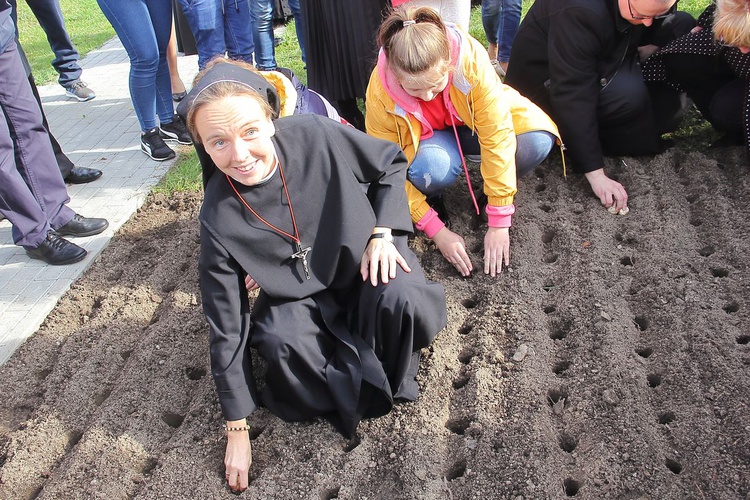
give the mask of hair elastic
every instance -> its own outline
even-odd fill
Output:
[[[406,26],[412,25],[416,23],[416,20],[407,20],[403,21],[403,27],[408,27]]]

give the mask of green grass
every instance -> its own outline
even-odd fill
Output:
[[[75,47],[79,52],[82,58],[90,51],[100,47],[108,40],[114,36],[114,31],[102,12],[95,0],[60,0],[61,7],[66,23],[67,30]],[[19,38],[29,60],[36,82],[41,85],[56,81],[58,75],[51,65],[54,55],[50,47],[45,34],[39,25],[35,17],[24,0],[18,0],[18,14]],[[85,80],[85,71],[82,79]]]
[[[202,177],[200,164],[194,148],[180,148],[190,153],[180,153],[178,158],[168,172],[153,189],[153,193],[160,193],[170,196],[176,192],[197,192],[202,190]]]
[[[195,152],[191,150],[189,154],[183,154],[159,184],[153,191],[169,195],[178,191],[198,191],[202,189],[201,170]],[[681,145],[691,150],[703,149],[716,139],[717,135],[708,123],[701,119],[697,112],[692,112],[686,119],[684,125],[671,136]],[[303,83],[307,82],[306,74],[301,58],[301,53],[297,41],[294,22],[290,21],[285,28],[283,36],[284,40],[276,49],[276,59],[279,66],[291,68]],[[469,31],[472,36],[486,45],[486,38],[481,21],[481,7],[477,6],[472,9]],[[681,0],[680,5],[680,10],[684,10],[696,17],[705,9],[710,0]],[[523,0],[523,15],[527,12],[534,0]]]

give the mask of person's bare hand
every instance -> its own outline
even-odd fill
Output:
[[[456,268],[462,276],[469,276],[473,268],[471,261],[466,250],[465,242],[463,238],[446,227],[443,227],[432,239],[446,260]]]
[[[622,214],[627,213],[628,209],[627,205],[628,197],[624,187],[618,182],[613,180],[606,176],[603,169],[599,169],[586,173],[585,175],[591,186],[594,193],[599,199],[602,204],[608,209],[613,208],[612,212]]]
[[[249,275],[248,274],[245,278],[245,283],[247,291],[249,292],[259,288],[259,286],[255,280]]]
[[[489,274],[493,277],[501,273],[503,264],[507,267],[509,264],[509,252],[510,244],[508,228],[494,228],[490,227],[486,233],[484,241],[484,270],[485,274]]]
[[[241,492],[247,489],[249,477],[249,468],[252,462],[252,454],[248,431],[227,431],[227,443],[224,462],[225,464],[225,478],[230,489],[235,492]]]
[[[407,273],[411,271],[410,267],[393,243],[383,238],[375,238],[370,240],[366,248],[361,261],[360,272],[364,282],[369,278],[372,285],[377,286],[379,277],[382,283],[387,284],[389,280],[395,278],[399,266]]]

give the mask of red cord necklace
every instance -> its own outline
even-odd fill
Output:
[[[294,243],[296,251],[291,256],[292,259],[301,259],[306,279],[310,280],[310,273],[307,258],[307,254],[312,250],[309,246],[303,248],[300,239],[293,208],[282,167],[280,162],[276,161],[280,174],[284,191],[288,202],[291,219],[293,224],[294,234],[289,233],[268,222],[251,207],[240,194],[232,181],[231,177],[225,174],[230,185],[241,202],[252,214],[267,226],[279,233],[291,239]]]

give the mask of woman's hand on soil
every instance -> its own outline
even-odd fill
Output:
[[[249,292],[259,288],[259,286],[255,280],[249,275],[248,274],[245,278],[245,283],[247,291]]]
[[[252,462],[252,454],[248,431],[229,431],[227,434],[227,445],[225,455],[225,478],[230,489],[235,492],[242,492],[248,488],[249,468]]]
[[[486,233],[484,241],[484,270],[485,274],[489,274],[493,277],[501,273],[503,264],[507,267],[509,264],[509,250],[510,244],[508,228],[494,228],[490,227]]]
[[[393,243],[383,238],[376,238],[370,240],[366,248],[361,261],[360,271],[363,281],[367,281],[368,277],[373,286],[378,285],[378,275],[383,284],[387,284],[390,279],[395,279],[398,265],[407,273],[411,271],[410,267]]]
[[[623,186],[618,182],[613,180],[606,176],[603,169],[599,169],[586,173],[585,175],[590,184],[595,195],[597,196],[604,207],[609,208],[614,208],[613,213],[627,213],[627,205],[628,195]]]
[[[461,275],[465,277],[469,276],[473,268],[472,264],[465,247],[465,242],[463,238],[446,227],[443,227],[432,239],[446,260],[454,266],[458,270]]]

